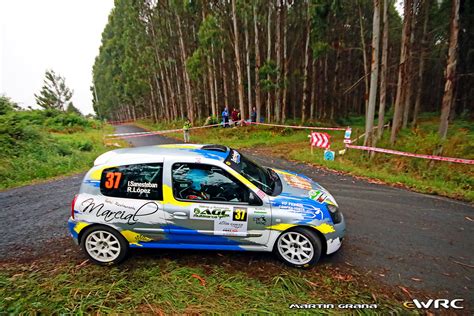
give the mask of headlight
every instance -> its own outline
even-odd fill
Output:
[[[331,204],[327,204],[327,205],[329,212],[334,224],[337,224],[341,222],[342,220],[342,215],[337,206]]]

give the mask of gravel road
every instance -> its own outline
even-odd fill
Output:
[[[417,193],[384,185],[376,184],[349,176],[316,168],[305,164],[263,156],[253,149],[244,152],[260,164],[291,170],[308,175],[326,187],[335,197],[346,218],[347,226],[347,236],[342,250],[323,262],[352,265],[362,272],[369,272],[388,284],[407,286],[433,293],[437,291],[442,298],[464,298],[471,307],[474,303],[473,287],[474,241],[474,206],[451,199]],[[69,215],[70,201],[78,190],[83,174],[33,185],[0,192],[0,228],[4,237],[0,240],[0,261],[47,251],[43,245],[67,236],[66,222]],[[159,135],[143,137],[129,138],[131,145],[139,146],[177,142]],[[121,125],[116,128],[118,133],[136,132],[143,130],[135,126]]]

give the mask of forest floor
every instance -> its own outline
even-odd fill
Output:
[[[428,160],[378,153],[371,160],[367,152],[356,150],[347,150],[344,155],[339,155],[339,150],[344,149],[344,131],[328,131],[331,137],[331,150],[335,151],[336,157],[334,161],[325,161],[323,155],[325,150],[316,148],[312,155],[308,139],[309,130],[302,130],[277,127],[252,126],[243,128],[215,128],[191,130],[191,142],[198,143],[214,143],[226,145],[239,149],[246,149],[250,148],[264,154],[307,163],[337,171],[349,173],[353,175],[396,186],[408,188],[418,192],[444,196],[470,202],[474,202],[474,168],[470,165],[438,161],[433,163]],[[385,131],[381,140],[377,143],[377,147],[421,154],[431,154],[438,143],[437,131],[438,123],[438,118],[431,114],[425,114],[416,128],[402,130],[395,146],[391,146],[389,140],[389,131]],[[471,121],[461,120],[455,120],[449,127],[447,140],[444,144],[443,156],[474,159],[474,125]],[[153,130],[160,130],[181,127],[178,123],[166,124],[154,124],[150,121],[141,121],[136,125]],[[364,126],[363,118],[356,118],[345,122],[352,127],[352,139],[363,133]],[[182,141],[182,133],[173,133],[166,135]],[[328,124],[315,124],[315,126],[324,126]],[[356,144],[362,144],[362,139]]]

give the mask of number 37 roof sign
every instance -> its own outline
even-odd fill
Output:
[[[310,136],[309,134],[310,140],[310,142],[311,146],[315,147],[324,148],[329,148],[330,144],[330,135],[326,134],[328,133],[315,132],[311,132]]]

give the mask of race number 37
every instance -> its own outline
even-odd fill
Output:
[[[119,172],[108,172],[106,175],[106,177],[105,188],[110,189],[117,189],[119,185],[122,174]]]
[[[246,221],[247,219],[247,209],[245,208],[234,208],[233,215],[233,221]]]

